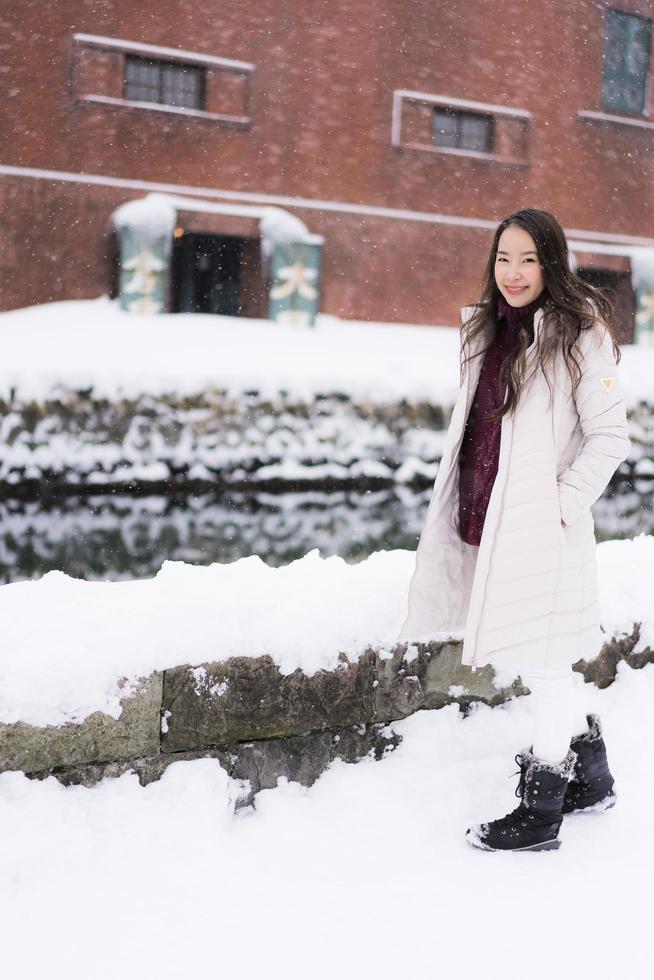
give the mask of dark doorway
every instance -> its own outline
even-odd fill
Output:
[[[174,240],[172,265],[171,300],[173,312],[199,312],[237,316],[241,314],[241,280],[244,238],[195,233],[186,233]]]
[[[633,343],[635,327],[635,296],[629,273],[603,269],[591,268],[578,268],[577,273],[580,278],[591,285],[605,290],[616,305],[616,314],[617,340],[621,343]]]

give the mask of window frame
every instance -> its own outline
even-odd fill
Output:
[[[390,126],[390,144],[396,151],[456,157],[476,163],[523,169],[530,167],[530,132],[534,116],[529,110],[519,107],[482,102],[450,95],[403,88],[393,90]],[[493,151],[487,152],[438,145],[432,137],[433,111],[435,106],[450,108],[457,111],[492,117],[493,123]],[[424,134],[416,134],[411,131],[411,122],[406,122],[406,117],[421,109],[429,113],[430,119],[425,124]]]
[[[257,67],[254,63],[200,52],[99,35],[76,32],[71,37],[69,92],[71,104],[77,107],[103,108],[129,112],[146,113],[219,125],[244,131],[252,128],[251,106],[253,77]],[[125,72],[124,61],[127,54],[139,56],[147,61],[161,60],[167,64],[180,64],[191,67],[198,66],[205,70],[205,111],[151,101],[127,100],[122,96]],[[217,87],[216,80],[223,72],[229,77],[231,86],[237,78],[241,86],[240,99],[243,106],[233,105],[237,111],[222,110],[211,101]],[[92,70],[87,75],[86,61],[92,64],[93,52],[98,52],[105,61],[108,57],[114,60],[97,81]]]

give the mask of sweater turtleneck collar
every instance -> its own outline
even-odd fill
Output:
[[[545,300],[545,291],[542,291],[540,295],[530,303],[522,307],[515,307],[511,306],[502,294],[499,295],[497,303],[497,311],[498,319],[504,317],[509,328],[513,330],[522,325],[526,326],[531,325],[535,313],[543,304]]]

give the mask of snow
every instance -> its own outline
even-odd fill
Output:
[[[322,236],[310,234],[305,224],[296,216],[278,207],[233,204],[153,192],[142,198],[130,201],[113,211],[112,220],[117,227],[130,225],[153,235],[171,235],[176,223],[177,211],[213,213],[255,218],[260,220],[262,253],[269,258],[275,244],[293,243],[297,242],[321,244],[324,240]]]
[[[322,558],[317,549],[283,567],[269,567],[257,556],[205,567],[166,561],[155,578],[115,583],[87,582],[52,571],[38,580],[0,586],[0,620],[2,636],[0,655],[0,721],[10,723],[20,720],[37,725],[79,721],[98,709],[119,718],[122,678],[132,687],[139,676],[186,663],[196,667],[196,684],[205,684],[202,661],[269,655],[286,675],[299,668],[308,675],[337,666],[339,651],[354,659],[369,646],[388,652],[394,644],[405,614],[407,590],[414,565],[413,551],[377,551],[364,561],[350,565],[338,556]],[[607,633],[632,631],[634,622],[641,622],[641,647],[654,647],[654,536],[641,534],[637,538],[605,542],[598,546],[602,624]],[[461,639],[461,631],[443,635]]]
[[[324,237],[317,235],[311,235],[302,221],[296,216],[282,209],[268,206],[264,209],[261,219],[262,251],[265,257],[269,257],[275,244],[280,244],[292,242],[304,242],[320,244],[324,243]]]
[[[300,667],[308,676],[323,667],[336,668],[340,650],[357,654],[370,645],[393,641],[400,626],[413,556],[410,552],[378,552],[362,563],[349,565],[339,556],[322,559],[316,549],[300,560],[275,569],[254,555],[229,564],[198,566],[166,561],[154,579],[115,583],[82,581],[54,571],[35,581],[21,582],[0,587],[0,620],[3,636],[0,658],[0,721],[23,721],[42,725],[81,720],[97,709],[119,718],[122,692],[116,684],[119,677],[134,679],[171,666],[239,656],[271,655],[284,675]],[[195,683],[203,682],[201,667]]]
[[[117,208],[112,215],[112,221],[117,228],[128,226],[137,228],[144,234],[148,234],[152,236],[171,236],[175,226],[176,220],[176,211],[173,199],[160,194],[151,194],[143,198],[130,201]]]
[[[459,384],[459,330],[444,326],[422,326],[353,321],[320,314],[316,327],[303,329],[266,320],[195,314],[138,315],[122,312],[116,302],[103,297],[94,300],[51,303],[0,314],[0,341],[4,353],[0,365],[0,396],[43,401],[61,391],[93,389],[94,396],[114,399],[172,392],[181,395],[219,389],[237,394],[254,390],[271,399],[282,391],[297,399],[312,399],[318,394],[341,392],[377,405],[404,399],[411,403],[426,402],[452,406]],[[653,401],[654,350],[625,344],[619,369],[628,404]]]
[[[7,397],[13,388],[15,398],[44,400],[58,390],[80,390],[92,388],[95,396],[114,399],[145,394],[196,394],[212,388],[237,393],[254,390],[270,398],[285,390],[295,398],[313,399],[316,393],[342,392],[376,403],[406,398],[412,402],[436,400],[446,404],[453,402],[458,388],[459,331],[446,327],[429,328],[342,320],[322,314],[315,328],[300,329],[266,320],[196,314],[139,315],[122,312],[116,302],[104,298],[47,304],[0,314],[0,341],[4,353],[0,365],[0,396]]]
[[[654,751],[654,729],[649,720],[654,693],[654,666],[635,672],[621,664],[616,683],[603,692],[585,685],[586,707],[601,714],[619,804],[606,814],[565,817],[559,851],[539,854],[491,854],[473,850],[463,838],[468,824],[502,815],[515,806],[514,753],[530,743],[532,719],[529,697],[492,709],[481,706],[464,719],[455,706],[418,713],[392,726],[405,740],[379,762],[368,757],[352,766],[337,759],[310,789],[285,780],[256,796],[256,809],[233,810],[240,789],[213,760],[174,763],[158,782],[142,789],[132,773],[91,788],[63,787],[53,779],[32,782],[19,773],[0,774],[0,837],[7,845],[0,850],[0,915],[3,925],[3,961],[8,975],[53,980],[111,980],[117,976],[172,979],[215,974],[279,980],[331,980],[338,978],[430,980],[441,975],[452,980],[503,980],[526,973],[531,980],[550,980],[555,957],[561,977],[648,978],[652,967],[650,891],[654,862],[642,821],[654,802],[649,770]],[[63,941],[74,923],[74,943]]]

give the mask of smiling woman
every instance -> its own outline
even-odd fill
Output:
[[[625,406],[617,370],[620,354],[612,333],[613,309],[603,293],[576,277],[570,267],[566,238],[557,220],[547,212],[526,208],[509,216],[497,227],[484,274],[481,302],[462,310],[461,388],[452,417],[409,589],[408,612],[398,639],[429,640],[437,634],[464,628],[462,663],[473,669],[488,664],[514,667],[533,692],[535,721],[533,745],[518,755],[520,805],[506,817],[468,829],[469,843],[486,850],[558,849],[558,834],[564,812],[614,804],[615,794],[597,718],[589,724],[575,701],[571,665],[580,659],[593,659],[601,649],[594,528],[590,509],[629,450]]]
[[[543,272],[533,240],[528,232],[518,226],[509,225],[503,232],[499,240],[495,266],[495,279],[499,289],[511,306],[522,307],[535,300],[543,292],[544,286]]]

